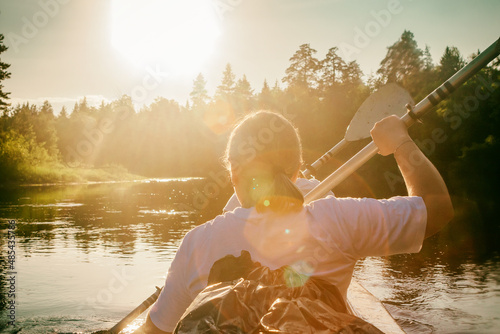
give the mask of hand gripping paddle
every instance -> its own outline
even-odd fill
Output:
[[[323,165],[342,149],[351,142],[371,137],[370,136],[370,131],[377,122],[388,116],[393,115],[402,116],[407,112],[406,105],[414,106],[413,100],[407,91],[395,83],[389,83],[379,89],[367,98],[359,108],[350,123],[342,140],[320,158],[310,165],[302,173],[306,178],[310,177],[314,171],[318,170]]]

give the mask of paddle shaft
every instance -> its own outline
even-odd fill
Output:
[[[112,328],[107,332],[110,334],[117,334],[127,326],[152,305],[158,298],[162,288],[156,287],[157,290],[140,305],[133,310]]]
[[[429,111],[434,106],[446,98],[457,88],[500,54],[500,38],[492,44],[484,51],[445,82],[417,104],[412,110],[401,118],[405,123],[409,127],[419,118]],[[321,197],[344,180],[355,171],[370,159],[377,154],[378,149],[372,140],[371,142],[312,190],[304,198],[306,204]]]
[[[306,169],[302,171],[302,175],[306,178],[307,178],[311,177],[314,172],[318,170],[321,166],[329,160],[347,145],[349,142],[344,139],[346,138],[344,138],[327,152],[317,160],[310,165],[308,165]]]

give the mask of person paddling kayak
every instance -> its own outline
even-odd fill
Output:
[[[164,288],[148,314],[146,322],[136,333],[170,333],[193,300],[207,285],[210,270],[216,261],[228,255],[238,256],[246,250],[253,260],[271,269],[288,266],[299,274],[318,277],[335,285],[345,299],[356,261],[367,256],[385,256],[393,254],[419,252],[424,239],[436,233],[453,218],[453,208],[445,183],[437,170],[409,137],[405,124],[397,116],[390,116],[377,123],[370,133],[381,155],[394,155],[406,184],[408,195],[384,199],[327,197],[305,205],[303,195],[294,182],[299,177],[299,169],[302,164],[302,151],[298,132],[290,122],[279,114],[263,111],[246,116],[234,129],[229,139],[225,159],[237,197],[241,206],[191,230],[184,238],[168,271]]]

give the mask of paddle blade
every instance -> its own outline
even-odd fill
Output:
[[[407,113],[406,104],[414,106],[414,102],[410,95],[405,89],[394,83],[389,83],[379,89],[365,100],[356,113],[348,126],[345,137],[346,141],[354,141],[370,137],[370,131],[373,127],[375,123],[390,115],[396,115],[400,117]]]

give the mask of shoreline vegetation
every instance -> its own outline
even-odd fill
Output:
[[[222,74],[222,79],[213,96],[208,95],[205,79],[201,73],[194,79],[189,101],[184,105],[159,96],[152,103],[137,110],[131,97],[126,95],[108,103],[103,101],[99,106],[90,106],[85,98],[75,104],[70,112],[64,108],[57,114],[47,100],[40,106],[27,103],[9,107],[7,94],[0,90],[0,179],[0,185],[103,181],[137,178],[207,177],[219,189],[227,186],[229,181],[220,161],[230,130],[236,121],[252,111],[264,109],[282,113],[297,126],[303,141],[304,161],[311,163],[342,139],[348,124],[363,101],[385,83],[395,82],[406,89],[417,103],[477,55],[473,54],[464,58],[456,47],[447,46],[438,63],[434,63],[429,48],[420,49],[411,31],[404,31],[400,38],[390,46],[376,73],[370,74],[366,80],[356,61],[345,61],[337,47],[331,47],[323,59],[316,58],[316,50],[304,43],[291,57],[283,79],[270,85],[265,79],[260,93],[254,90],[244,74],[237,79],[229,63]],[[410,135],[443,175],[451,195],[455,198],[455,210],[461,215],[475,218],[480,223],[464,229],[464,233],[479,230],[495,247],[500,231],[495,207],[500,200],[500,176],[494,159],[500,155],[500,61],[498,57],[422,118],[423,124],[410,128]],[[335,189],[337,196],[372,197],[389,197],[405,193],[404,182],[393,159],[376,156]],[[353,143],[320,170],[315,177],[322,179],[358,150],[364,143]],[[0,62],[0,82],[9,78],[8,65]],[[250,152],[258,147],[260,138],[251,138],[245,148]],[[0,53],[6,50],[0,37]]]
[[[81,168],[70,168],[59,163],[55,163],[50,165],[34,166],[25,166],[20,168],[19,179],[14,181],[5,181],[0,184],[1,188],[21,187],[32,186],[74,185],[111,182],[128,182],[142,180],[147,178],[129,173],[126,169],[121,166],[110,166]]]

